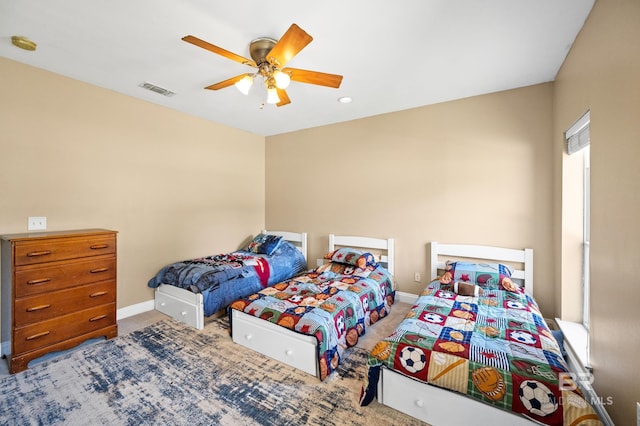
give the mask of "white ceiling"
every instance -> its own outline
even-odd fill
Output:
[[[0,56],[222,124],[260,135],[267,136],[493,92],[553,81],[593,5],[594,0],[329,0],[322,1],[280,0],[260,1],[178,0],[0,0]],[[315,39],[286,65],[292,67],[344,75],[340,89],[293,82],[287,91],[292,103],[282,107],[267,105],[260,109],[267,92],[256,83],[247,97],[232,86],[218,91],[203,90],[209,85],[253,69],[182,41],[183,36],[190,34],[245,57],[249,57],[248,43],[258,37],[278,38],[295,22]],[[12,35],[24,35],[38,44],[37,50],[32,52],[16,48],[11,43]],[[175,96],[167,97],[139,88],[145,81],[176,92]],[[353,103],[343,105],[336,100],[343,95],[353,97]]]

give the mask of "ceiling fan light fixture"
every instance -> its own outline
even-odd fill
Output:
[[[274,77],[276,85],[276,87],[283,90],[287,88],[289,85],[291,80],[289,75],[286,73],[279,70],[274,71]]]
[[[267,103],[271,104],[275,104],[281,101],[280,100],[280,99],[275,88],[268,88],[267,91]]]
[[[235,87],[244,95],[248,95],[253,83],[253,76],[246,74],[242,79],[235,83]]]
[[[344,76],[302,69],[284,68],[286,64],[314,39],[294,22],[279,40],[265,37],[254,39],[249,46],[249,52],[252,59],[239,55],[190,35],[182,37],[184,41],[244,65],[257,69],[253,74],[243,73],[203,88],[210,90],[218,90],[235,85],[242,94],[248,94],[255,77],[262,77],[267,94],[267,99],[265,103],[275,104],[280,107],[291,103],[286,90],[292,80],[298,82],[334,88],[339,88]]]

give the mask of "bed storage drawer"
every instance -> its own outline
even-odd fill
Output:
[[[524,425],[532,426],[532,422],[525,418],[470,398],[462,394],[432,386],[407,377],[383,367],[378,385],[378,402],[433,425],[461,426],[468,425],[468,418],[457,416],[457,410],[464,408],[464,412],[472,412],[481,424],[483,419],[491,419],[491,425],[509,426]],[[445,409],[443,415],[442,407],[451,407],[451,411]]]
[[[269,322],[241,312],[237,310],[232,310],[232,337],[234,342],[261,353],[288,365],[306,372],[311,375],[318,376],[316,341],[314,337],[303,335]]]
[[[178,320],[201,330],[204,326],[204,318],[203,295],[194,293],[169,285],[162,284],[155,290],[155,309]]]

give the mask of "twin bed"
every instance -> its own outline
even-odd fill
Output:
[[[386,316],[394,302],[395,288],[393,279],[394,263],[394,239],[384,239],[329,235],[329,252],[325,258],[328,262],[313,270],[239,300],[231,304],[229,313],[233,341],[324,380],[337,367],[345,350],[355,345],[368,328]],[[371,252],[380,254],[376,260]]]
[[[500,425],[537,424],[582,425],[601,424],[599,418],[573,381],[559,347],[532,297],[533,275],[533,253],[531,249],[518,250],[481,246],[439,244],[431,242],[431,276],[444,278],[432,281],[419,296],[404,319],[390,335],[376,345],[369,355],[368,380],[363,386],[360,403],[364,406],[374,400],[431,424],[459,425],[477,423]],[[289,277],[250,293],[239,296],[230,305],[228,311],[233,341],[324,380],[336,368],[345,350],[354,345],[370,326],[387,315],[395,299],[393,239],[330,236],[328,254],[315,270],[294,273]],[[156,291],[156,306],[167,290],[172,291],[165,283]],[[464,283],[470,283],[473,291],[463,296]]]
[[[215,314],[224,309],[236,299],[253,293],[265,287],[287,279],[307,270],[307,234],[284,231],[263,231],[243,249],[228,253],[180,261],[164,266],[148,283],[149,287],[155,288],[155,309],[199,329],[204,328],[204,318]]]
[[[368,383],[363,388],[361,404],[366,405],[376,397],[378,402],[435,425],[464,425],[477,423],[497,425],[541,424],[556,425],[588,425],[601,423],[593,408],[589,405],[573,381],[559,346],[548,327],[531,295],[533,254],[530,249],[518,250],[479,246],[446,245],[433,242],[431,246],[431,261],[432,277],[440,277],[430,283],[418,298],[405,318],[391,334],[373,348],[369,357]],[[449,263],[440,262],[443,257],[453,261]],[[519,266],[514,270],[509,264]]]

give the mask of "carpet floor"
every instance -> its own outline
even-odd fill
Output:
[[[0,378],[0,423],[15,425],[92,425],[96,424],[121,425],[341,425],[420,425],[419,421],[375,402],[366,407],[359,407],[358,400],[366,372],[367,351],[359,347],[350,348],[337,371],[321,383],[318,379],[233,343],[230,338],[226,318],[207,322],[204,330],[197,330],[168,318],[147,327],[107,341],[103,341],[39,364],[23,372]]]

